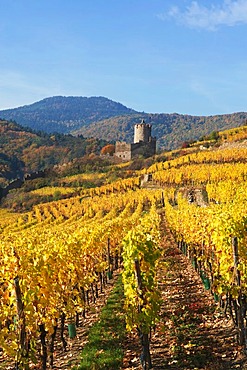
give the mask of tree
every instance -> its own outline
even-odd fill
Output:
[[[219,138],[219,132],[218,131],[214,131],[210,133],[208,137],[209,140],[218,140]]]
[[[101,149],[101,154],[103,155],[107,155],[107,154],[111,156],[115,153],[115,145],[111,144],[109,144],[105,146]]]

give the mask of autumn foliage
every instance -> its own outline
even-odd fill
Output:
[[[109,145],[104,146],[101,151],[102,156],[103,155],[107,155],[107,154],[112,156],[114,154],[115,150],[115,145],[111,144],[107,144]]]

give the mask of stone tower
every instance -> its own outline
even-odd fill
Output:
[[[140,142],[147,143],[151,141],[151,127],[153,127],[149,124],[146,124],[144,120],[145,119],[143,119],[140,124],[136,124],[134,127],[134,143],[138,143]]]
[[[136,124],[134,127],[134,143],[129,144],[125,142],[121,142],[117,141],[115,147],[115,152],[114,156],[120,158],[124,161],[128,161],[136,157],[142,157],[147,158],[152,156],[156,154],[156,138],[151,136],[151,130],[152,124],[146,124],[143,119],[140,124]]]

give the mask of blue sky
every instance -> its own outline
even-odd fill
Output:
[[[174,113],[201,115],[209,115],[247,111],[247,50],[246,46],[247,32],[247,0],[114,0],[0,0],[0,109],[12,108],[35,102],[44,98],[57,95],[70,96],[104,96],[136,110],[151,113]]]

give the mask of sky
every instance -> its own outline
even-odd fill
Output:
[[[50,96],[103,96],[141,112],[152,113],[174,113],[198,115],[211,115],[247,111],[247,49],[246,45],[247,33],[247,0],[55,0],[0,0],[0,109],[12,108],[30,104]]]

